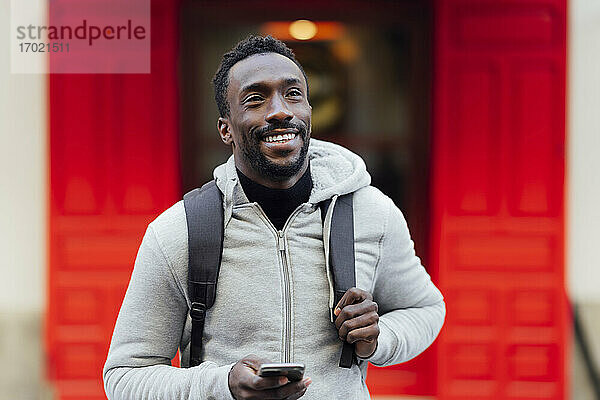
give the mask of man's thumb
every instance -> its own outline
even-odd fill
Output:
[[[260,365],[264,363],[265,361],[261,359],[257,356],[253,354],[251,354],[246,356],[242,359],[242,363],[246,366],[254,370],[254,371],[258,371],[260,367]]]

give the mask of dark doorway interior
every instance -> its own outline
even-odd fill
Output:
[[[217,111],[213,98],[212,77],[218,66],[221,55],[242,38],[255,33],[269,33],[283,40],[293,49],[308,74],[313,110],[313,137],[333,141],[349,148],[364,158],[375,186],[391,197],[406,215],[418,253],[427,265],[429,214],[429,163],[431,59],[431,10],[428,2],[418,1],[390,2],[334,2],[316,9],[305,2],[287,3],[284,9],[279,2],[263,2],[260,11],[243,2],[224,2],[188,1],[183,3],[181,17],[182,171],[182,189],[187,191],[211,179],[213,168],[225,161],[231,152],[219,139],[216,129]],[[312,40],[295,40],[286,28],[298,18],[316,22],[318,32]]]

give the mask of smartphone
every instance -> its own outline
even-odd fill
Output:
[[[304,364],[298,363],[265,363],[260,366],[259,370],[258,375],[262,377],[285,376],[291,381],[300,381],[303,377],[305,368]]]

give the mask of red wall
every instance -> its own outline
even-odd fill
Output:
[[[447,321],[438,343],[438,391],[440,399],[564,399],[566,388],[566,346],[569,341],[569,317],[564,285],[564,191],[566,55],[566,0],[489,1],[473,0],[440,0],[435,3],[433,160],[433,181],[432,260],[439,269],[439,283],[447,301]]]
[[[177,201],[180,195],[179,150],[178,82],[177,77],[178,9],[175,1],[152,1],[152,24],[151,75],[117,74],[110,75],[90,74],[49,75],[50,109],[50,192],[48,310],[46,324],[46,346],[49,377],[56,386],[59,399],[104,399],[101,374],[114,324],[130,275],[138,246],[147,224],[159,213]],[[60,0],[55,0],[50,10],[50,22]]]

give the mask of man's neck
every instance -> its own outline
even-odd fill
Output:
[[[266,177],[257,173],[253,170],[246,168],[242,165],[239,165],[236,161],[236,169],[240,172],[246,177],[252,181],[258,184],[271,189],[279,189],[279,190],[292,188],[305,174],[308,169],[309,163],[307,158],[305,162],[299,171],[294,175],[292,177],[279,179],[276,180],[271,178]]]
[[[293,186],[285,189],[274,188],[270,188],[252,180],[239,170],[237,170],[240,183],[249,201],[258,203],[261,207],[269,219],[278,230],[282,230],[285,223],[291,214],[299,205],[308,201],[312,188],[312,181],[309,168],[296,182]]]

